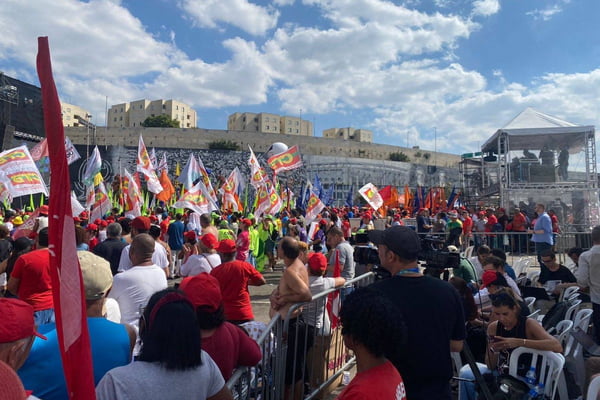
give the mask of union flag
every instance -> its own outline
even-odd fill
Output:
[[[282,172],[291,170],[299,168],[303,166],[301,155],[297,146],[295,145],[290,148],[286,151],[282,153],[273,156],[268,159],[268,164],[273,170],[275,174]]]

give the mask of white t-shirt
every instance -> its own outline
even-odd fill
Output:
[[[210,271],[222,263],[219,254],[215,253],[211,254],[206,254],[190,255],[185,264],[181,265],[180,270],[181,275],[185,277],[188,276],[194,276],[204,272],[208,273],[212,272]]]
[[[154,252],[152,258],[153,263],[161,268],[166,269],[169,265],[169,263],[166,250],[163,245],[155,241],[155,247]],[[129,269],[133,266],[129,257],[130,245],[128,245],[122,250],[121,254],[118,271],[121,272],[125,271]]]
[[[206,352],[202,351],[202,365],[190,370],[178,371],[169,371],[156,362],[135,361],[127,365],[115,368],[107,372],[96,387],[96,395],[98,400],[118,400],[122,399],[133,400],[166,399],[188,399],[203,400],[213,396],[223,389],[225,382],[216,364]]]
[[[483,268],[477,256],[473,256],[468,259],[469,261],[473,266],[477,275],[477,279],[480,280],[482,276],[483,272]]]
[[[159,267],[155,265],[150,266],[136,266],[114,276],[113,285],[108,297],[116,300],[119,304],[121,315],[120,323],[129,323],[137,329],[140,315],[140,307],[145,307],[151,295],[168,287],[165,272]]]
[[[323,327],[323,331],[328,332],[329,330],[329,320],[325,315],[325,308],[327,297],[323,297],[316,301],[311,301],[303,310],[303,316],[305,323],[318,329]],[[309,275],[309,288],[313,296],[335,287],[335,278],[320,277]],[[319,332],[320,335],[327,334]]]

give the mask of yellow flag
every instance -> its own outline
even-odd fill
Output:
[[[181,168],[179,162],[177,162],[176,165],[175,172],[175,176],[179,177],[181,173]]]
[[[100,172],[94,176],[94,186],[98,186],[99,184],[103,182],[103,178]]]

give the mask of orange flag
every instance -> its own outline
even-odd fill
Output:
[[[156,198],[161,201],[168,203],[175,192],[175,190],[167,174],[166,170],[163,169],[159,178],[159,181],[163,189],[160,193],[156,195]]]

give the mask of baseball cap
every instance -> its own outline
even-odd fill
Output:
[[[131,223],[131,227],[140,230],[148,231],[150,229],[151,223],[150,219],[147,217],[143,216],[139,216],[135,218],[134,218],[132,222]]]
[[[92,224],[88,224],[86,228],[86,230],[91,231],[97,231],[98,229],[98,225],[93,223]]]
[[[222,228],[228,228],[229,225],[227,220],[223,220],[219,223],[219,227]]]
[[[22,225],[23,223],[24,222],[22,217],[20,216],[16,216],[12,221],[13,225],[16,226]]]
[[[389,249],[406,260],[412,260],[416,259],[421,249],[420,239],[414,230],[405,226],[394,226],[384,230],[372,230],[367,233],[370,241],[377,245],[383,244]]]
[[[192,277],[184,278],[179,287],[187,296],[195,307],[205,307],[210,311],[216,311],[222,303],[222,297],[219,283],[217,279],[207,273],[201,273]]]
[[[324,254],[319,252],[314,252],[309,255],[308,259],[308,263],[309,267],[312,271],[320,273],[324,272],[327,268],[327,264],[328,264],[327,260]]]
[[[452,211],[448,213],[448,216],[451,218],[457,218],[458,216],[457,212],[456,211]]]
[[[39,207],[39,213],[44,215],[48,215],[49,211],[49,206],[47,205],[43,205]]]
[[[196,232],[192,230],[188,231],[187,230],[184,234],[184,238],[188,240],[196,240]]]
[[[218,241],[216,237],[211,233],[207,233],[203,235],[202,235],[200,239],[203,245],[210,249],[215,249],[218,245]]]
[[[245,218],[241,220],[242,224],[247,225],[245,226],[250,226],[252,225],[252,221],[249,219]]]
[[[496,271],[490,270],[486,270],[482,275],[483,288],[491,285],[508,287],[508,283],[502,274]]]
[[[35,335],[40,338],[46,340],[46,338],[35,330],[34,319],[34,311],[32,306],[21,300],[13,298],[0,298],[0,313],[3,321],[0,325],[0,343],[9,343]]]
[[[236,246],[235,242],[231,239],[225,239],[221,241],[220,240],[218,247],[216,248],[217,252],[221,253],[228,254],[236,252]]]
[[[77,253],[82,273],[83,282],[85,291],[85,296],[86,300],[96,300],[105,297],[108,291],[112,286],[113,278],[109,262],[103,258],[96,255],[88,251],[78,251]]]

